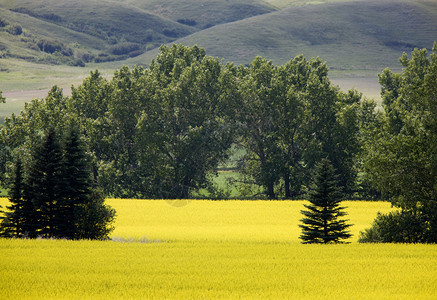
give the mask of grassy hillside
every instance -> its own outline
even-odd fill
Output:
[[[73,0],[69,1],[43,0],[1,0],[0,5],[0,30],[2,41],[0,49],[4,58],[10,57],[43,63],[58,64],[80,65],[91,62],[100,62],[120,60],[135,56],[160,45],[191,34],[204,28],[242,19],[252,16],[272,12],[272,7],[259,1],[243,0],[230,2],[221,0],[213,1],[194,2],[190,0],[186,1],[168,1],[163,4],[155,0],[143,1],[96,1]],[[17,26],[20,30],[16,31]]]
[[[0,90],[6,94],[8,103],[0,108],[0,115],[6,115],[20,110],[24,101],[55,84],[68,88],[72,84],[78,84],[93,69],[99,69],[109,76],[113,70],[125,65],[148,64],[157,54],[159,44],[176,42],[190,45],[197,44],[207,50],[207,54],[240,64],[248,64],[258,55],[271,59],[275,63],[280,64],[299,54],[309,57],[320,56],[331,68],[331,75],[342,88],[356,87],[370,97],[378,97],[378,87],[376,74],[386,67],[399,69],[398,58],[403,51],[410,52],[414,47],[430,49],[437,38],[437,1],[431,0],[200,0],[100,0],[0,0]]]
[[[190,45],[195,44],[205,48],[209,55],[217,56],[236,63],[248,63],[257,55],[267,57],[280,64],[301,53],[308,57],[319,56],[326,60],[333,71],[346,76],[350,73],[375,76],[377,72],[388,66],[392,68],[398,67],[398,58],[404,51],[409,52],[416,47],[421,48],[431,48],[437,37],[437,2],[423,1],[382,1],[361,1],[337,2],[313,5],[294,6],[267,14],[250,18],[236,22],[221,25],[201,31],[178,40],[176,42]],[[132,63],[146,61],[156,54],[152,51],[132,60]]]
[[[153,14],[133,6],[121,3],[109,1],[88,1],[78,0],[72,1],[28,0],[2,1],[0,5],[0,17],[7,25],[2,32],[4,41],[3,50],[8,50],[6,57],[17,57],[32,61],[40,61],[44,55],[50,57],[52,61],[46,59],[45,63],[68,63],[67,57],[73,57],[85,63],[92,61],[97,62],[122,59],[140,54],[150,47],[156,47],[163,43],[171,41],[194,32],[191,27]],[[11,26],[18,26],[22,27],[22,33],[11,34],[10,30]],[[51,48],[43,46],[48,44]],[[26,56],[21,55],[26,52]]]
[[[122,2],[127,3],[140,8],[148,10],[156,14],[169,19],[201,29],[209,28],[218,24],[226,23],[244,19],[249,17],[268,13],[274,11],[275,7],[261,0],[199,0],[195,1],[191,0],[122,0]]]

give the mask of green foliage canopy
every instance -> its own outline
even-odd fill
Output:
[[[202,188],[212,189],[212,178],[220,165],[229,157],[231,145],[236,144],[245,151],[246,155],[241,163],[242,171],[248,181],[264,188],[264,194],[270,198],[284,197],[288,198],[301,196],[309,184],[309,171],[323,157],[328,157],[339,171],[341,184],[349,194],[355,191],[356,172],[355,163],[360,148],[359,131],[360,100],[362,96],[354,91],[343,93],[329,82],[327,65],[319,59],[306,60],[303,56],[298,56],[282,66],[274,66],[271,62],[258,57],[247,67],[221,63],[218,59],[206,56],[204,49],[173,44],[171,47],[161,46],[159,54],[147,69],[140,67],[131,69],[124,67],[117,71],[111,80],[104,79],[98,71],[92,72],[82,85],[72,88],[72,97],[65,97],[57,86],[53,87],[45,99],[36,99],[27,104],[19,116],[13,115],[5,121],[0,133],[4,166],[16,152],[24,153],[23,157],[29,157],[28,151],[38,140],[45,128],[59,128],[62,132],[71,120],[76,120],[91,155],[94,181],[104,189],[105,194],[117,197],[152,198],[188,198]]]
[[[275,198],[280,194],[286,198],[301,196],[309,185],[310,171],[321,158],[328,157],[339,171],[341,184],[350,195],[354,190],[356,177],[355,160],[360,149],[359,132],[360,94],[354,91],[343,93],[329,82],[327,65],[319,59],[306,60],[303,56],[298,56],[282,66],[273,66],[271,62],[259,57],[254,60],[249,67],[239,69],[238,79],[241,81],[235,111],[235,118],[240,124],[241,145],[248,151],[245,158],[244,173],[265,188],[266,195],[270,198]]]
[[[426,49],[415,49],[411,54],[410,58],[405,52],[400,59],[403,69],[402,73],[396,74],[386,68],[379,77],[382,90],[384,112],[379,129],[369,139],[366,145],[365,166],[370,181],[383,193],[390,199],[393,205],[401,209],[401,214],[390,216],[398,219],[398,224],[405,224],[402,220],[410,218],[420,221],[424,227],[422,233],[411,239],[406,236],[404,240],[411,242],[437,242],[437,102],[436,98],[437,90],[437,44],[434,44],[433,52],[429,55]],[[380,218],[379,224],[391,224],[391,218]]]

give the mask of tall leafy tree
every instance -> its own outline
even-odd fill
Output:
[[[403,69],[402,73],[397,74],[387,69],[379,76],[383,101],[384,117],[381,127],[375,133],[366,145],[365,170],[369,179],[378,190],[391,200],[394,206],[400,208],[401,213],[380,220],[394,220],[394,222],[379,222],[379,231],[392,230],[383,224],[408,224],[402,220],[414,219],[423,225],[422,234],[415,234],[416,239],[411,239],[407,230],[398,229],[399,233],[405,232],[404,242],[437,242],[437,120],[437,102],[435,97],[437,90],[437,44],[434,44],[433,51],[429,56],[426,49],[415,49],[411,54],[410,58],[405,52],[400,59]],[[403,240],[398,235],[397,240]]]
[[[311,170],[319,160],[326,156],[331,160],[341,175],[339,179],[341,185],[348,194],[354,192],[356,175],[355,160],[360,148],[359,133],[360,94],[354,91],[343,93],[328,80],[328,67],[319,59],[306,60],[303,56],[298,56],[282,66],[273,66],[270,61],[257,57],[248,68],[241,67],[239,72],[240,92],[235,110],[235,117],[241,125],[241,143],[247,153],[243,172],[253,178],[256,184],[262,185],[268,198],[276,198],[279,194],[286,198],[301,196],[309,184]]]
[[[151,95],[138,123],[136,144],[139,155],[138,165],[139,177],[145,183],[141,185],[150,189],[147,193],[152,197],[167,198],[187,198],[196,190],[205,187],[209,184],[209,174],[216,171],[219,163],[227,157],[227,152],[232,142],[232,131],[226,120],[227,116],[223,111],[226,95],[226,81],[222,79],[222,66],[217,59],[205,56],[204,50],[195,46],[191,48],[180,45],[174,45],[170,48],[161,47],[161,53],[152,63],[146,80],[153,83]]]
[[[338,219],[346,215],[345,208],[340,206],[342,197],[341,190],[338,186],[337,177],[331,164],[328,159],[323,159],[316,167],[313,182],[309,194],[309,199],[310,205],[304,205],[307,210],[301,211],[304,217],[300,222],[304,223],[298,226],[302,228],[302,234],[300,237],[303,243],[339,243],[352,236],[347,229],[352,225],[347,223],[348,220]]]
[[[71,95],[67,100],[67,105],[70,115],[74,116],[80,127],[80,132],[83,137],[91,156],[91,165],[94,182],[96,182],[108,193],[112,193],[114,188],[115,180],[114,181],[115,174],[107,171],[111,169],[111,162],[116,156],[112,145],[113,123],[109,114],[109,106],[111,99],[111,95],[113,92],[113,86],[98,70],[90,72],[89,76],[78,87],[72,86]]]
[[[307,60],[300,55],[283,66],[276,66],[262,58],[256,58],[249,67],[236,67],[231,64],[223,65],[218,59],[206,56],[205,49],[174,45],[161,47],[160,52],[147,69],[123,67],[108,81],[96,70],[79,87],[72,87],[72,97],[64,97],[60,88],[53,87],[46,98],[32,100],[20,115],[7,118],[0,131],[0,172],[4,173],[7,161],[11,161],[13,151],[19,150],[29,157],[28,150],[38,143],[40,133],[50,127],[65,129],[68,118],[76,118],[91,155],[94,182],[103,188],[105,193],[120,197],[191,197],[192,192],[212,185],[211,177],[217,172],[217,167],[228,155],[228,150],[234,141],[246,151],[243,171],[249,180],[264,189],[264,195],[270,198],[284,197],[293,198],[303,194],[309,182],[308,172],[321,157],[329,157],[341,174],[340,181],[346,192],[352,192],[356,173],[355,164],[357,133],[356,119],[359,96],[355,93],[341,93],[327,78],[328,67],[319,59]],[[240,136],[235,138],[236,127]]]
[[[274,88],[281,83],[277,77],[277,68],[270,61],[257,57],[248,68],[240,67],[238,75],[240,79],[240,94],[235,107],[235,118],[241,124],[240,128],[241,144],[246,150],[244,174],[248,175],[254,179],[254,183],[264,187],[265,193],[271,199],[276,198],[275,186],[279,181],[282,162],[280,150],[277,145],[277,137],[273,134],[277,128],[275,123],[281,113],[276,109],[281,98],[281,90]]]
[[[20,152],[23,156],[23,161],[27,160],[31,155],[30,150],[36,145],[40,143],[41,133],[52,127],[61,130],[66,125],[65,117],[71,115],[68,111],[66,102],[67,98],[63,94],[62,89],[54,85],[50,90],[45,98],[41,99],[35,99],[26,103],[24,108],[19,115],[13,114],[9,117],[5,118],[5,122],[0,128],[0,172],[2,172],[0,177],[5,175],[7,163],[13,161],[15,152]],[[3,184],[7,183],[3,179]]]

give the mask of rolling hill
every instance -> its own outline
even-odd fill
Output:
[[[5,92],[45,89],[54,83],[67,87],[81,82],[91,69],[99,69],[109,76],[113,70],[123,65],[147,65],[158,52],[158,46],[164,43],[196,44],[206,49],[208,55],[219,57],[237,64],[248,64],[259,54],[280,65],[300,53],[308,57],[319,56],[329,64],[332,77],[349,80],[346,85],[358,87],[365,82],[364,91],[374,89],[368,95],[375,96],[376,74],[386,67],[399,69],[398,58],[404,51],[409,52],[414,48],[431,48],[437,37],[437,1],[431,0],[170,0],[0,0],[0,90]],[[0,115],[10,109],[17,110],[19,105],[15,104],[7,109],[3,103]],[[350,81],[354,77],[361,78],[354,83]],[[27,100],[18,96],[14,100]],[[372,82],[369,88],[369,77]]]
[[[375,74],[387,66],[393,68],[399,67],[397,61],[402,52],[409,52],[415,48],[431,48],[437,37],[437,2],[425,1],[400,1],[396,0],[378,1],[360,1],[338,2],[288,7],[271,13],[213,27],[177,40],[175,42],[190,45],[197,44],[206,49],[207,53],[239,64],[249,63],[257,54],[271,59],[277,64],[281,64],[301,53],[308,57],[318,56],[327,61],[332,70],[340,74]],[[152,51],[129,61],[133,63],[147,61],[157,54]]]

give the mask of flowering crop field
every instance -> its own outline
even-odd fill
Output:
[[[0,239],[0,299],[182,299],[233,299],[237,298],[248,299],[437,299],[437,245],[373,244],[360,244],[356,242],[359,231],[369,226],[376,215],[377,211],[386,212],[391,210],[390,204],[382,202],[345,202],[354,235],[350,244],[326,245],[303,245],[299,243],[300,230],[298,226],[304,201],[199,201],[129,200],[109,199],[108,203],[116,209],[118,215],[111,241],[21,240]],[[7,205],[6,199],[0,199],[0,205]]]

